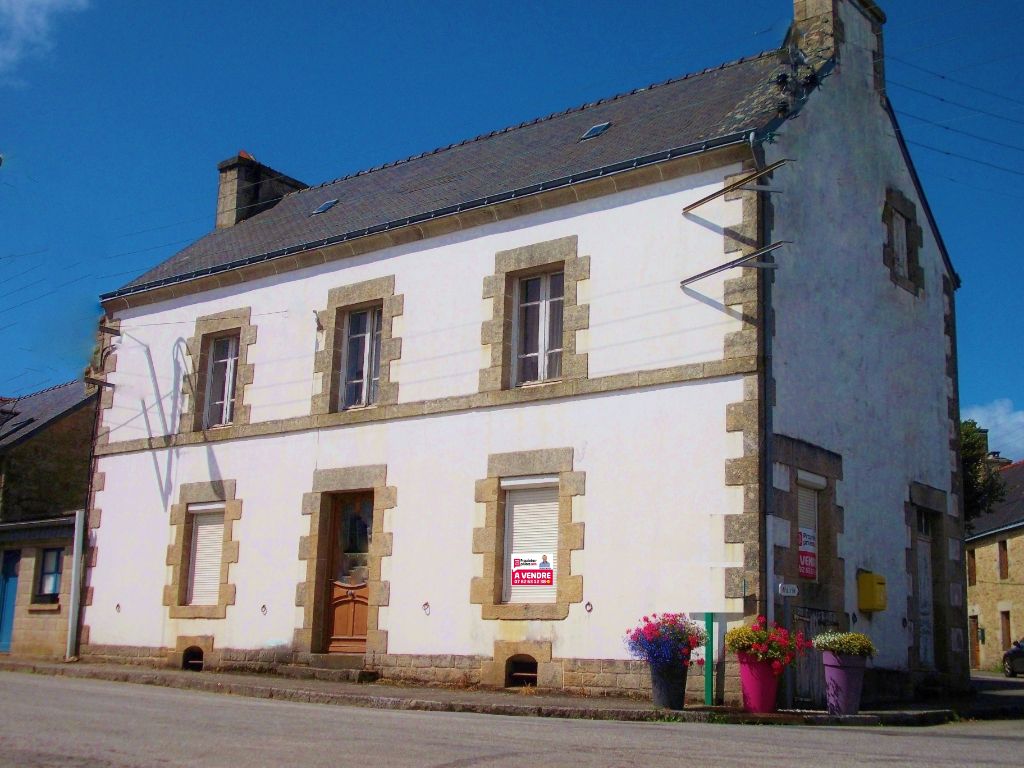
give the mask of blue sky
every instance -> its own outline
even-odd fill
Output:
[[[243,148],[277,169],[312,184],[599,98],[779,46],[792,14],[791,0],[719,0],[703,3],[659,2],[274,2],[162,3],[121,0],[0,0],[0,351],[0,393],[8,396],[28,393],[79,375],[92,347],[99,293],[114,289],[213,228],[217,163]],[[890,91],[937,219],[964,285],[957,295],[962,407],[991,431],[993,449],[1024,459],[1024,358],[1015,339],[1024,338],[1021,295],[1024,273],[1016,228],[1024,203],[1024,87],[1017,72],[1024,57],[1017,40],[1024,14],[1012,0],[888,0],[886,42]]]

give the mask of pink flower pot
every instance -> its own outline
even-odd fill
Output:
[[[775,675],[770,661],[761,661],[744,653],[737,653],[740,665],[740,678],[744,709],[749,712],[757,714],[775,713],[779,678]]]

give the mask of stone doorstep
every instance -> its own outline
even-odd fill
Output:
[[[275,685],[272,675],[248,676],[220,673],[215,678],[208,674],[143,668],[126,665],[97,665],[81,663],[35,662],[0,658],[0,671],[15,672],[150,685],[259,698],[268,698],[299,702],[398,710],[439,711],[502,715],[639,722],[676,722],[781,725],[849,725],[932,726],[950,722],[957,717],[951,709],[933,710],[866,712],[855,716],[831,716],[821,712],[785,711],[769,715],[756,715],[725,707],[696,707],[675,711],[643,707],[621,708],[595,705],[582,698],[563,696],[565,704],[508,703],[499,699],[508,697],[508,693],[495,691],[482,701],[479,691],[473,694],[477,700],[460,700],[446,696],[443,700],[429,699],[431,689],[381,685],[367,688],[364,694]],[[1018,707],[1011,717],[1024,718],[1024,712]],[[225,677],[237,678],[238,682],[224,681]]]
[[[371,683],[376,682],[379,678],[379,673],[374,671],[350,668],[333,668],[297,665],[277,665],[270,674],[276,674],[285,677],[299,679],[314,679],[332,682]]]
[[[308,654],[308,666],[313,668],[328,669],[362,670],[365,664],[365,655],[361,653],[357,654],[351,654],[347,653],[341,654],[336,653],[334,654]]]

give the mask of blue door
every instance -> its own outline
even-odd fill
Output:
[[[20,556],[20,550],[8,550],[3,553],[2,566],[0,566],[0,652],[8,652],[10,648],[11,638],[14,618]]]

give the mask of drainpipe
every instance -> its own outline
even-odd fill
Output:
[[[81,602],[83,586],[84,555],[93,500],[94,482],[98,461],[96,449],[100,426],[103,391],[102,380],[91,379],[87,374],[83,383],[96,386],[93,422],[88,463],[88,475],[84,509],[76,511],[76,515],[73,564],[72,569],[72,594],[69,615],[69,626],[65,661],[77,660],[81,621]],[[106,358],[113,350],[113,345],[106,342],[105,334],[107,330],[101,321],[98,335],[101,345],[98,373],[103,374]]]
[[[72,565],[68,627],[65,661],[75,660],[78,635],[79,616],[81,601],[81,588],[84,542],[87,520],[87,510],[83,508],[75,511],[75,521]]]
[[[769,399],[772,392],[773,371],[772,296],[773,270],[759,270],[762,277],[760,284],[762,316],[759,326],[763,356],[763,373],[760,397],[761,408],[762,460],[760,470],[760,486],[764,501],[765,547],[763,562],[765,570],[764,581],[765,615],[769,622],[775,621],[774,579],[775,566],[774,559],[773,449],[773,432],[772,405]],[[758,192],[758,213],[759,245],[763,246],[771,241],[772,232],[768,217],[768,203],[770,196],[765,192]],[[751,150],[758,166],[764,167],[764,152],[757,139],[756,134],[752,132],[749,137]],[[774,253],[768,253],[763,259],[769,263],[775,263]]]

